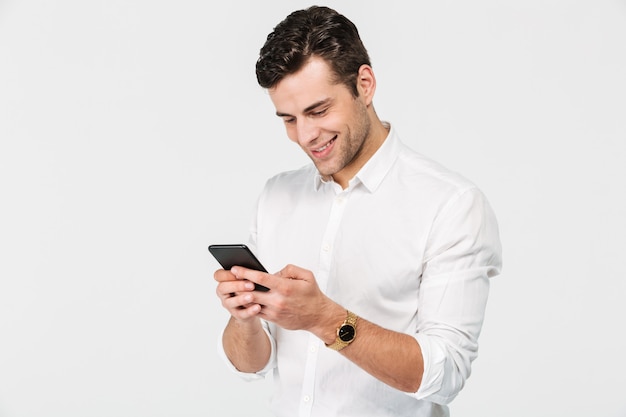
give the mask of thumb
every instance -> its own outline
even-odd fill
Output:
[[[291,264],[288,264],[281,270],[276,274],[277,276],[288,279],[303,280],[307,281],[311,280],[313,276],[311,272],[307,270]]]

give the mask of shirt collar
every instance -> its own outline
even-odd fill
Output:
[[[389,130],[387,137],[380,147],[376,152],[366,163],[349,183],[350,188],[361,182],[367,190],[372,193],[376,190],[394,163],[400,151],[401,143],[393,126],[387,122],[383,122]],[[317,171],[314,180],[314,185],[316,191],[324,184],[332,183],[332,180],[324,180]]]
[[[389,130],[388,136],[380,147],[355,176],[366,187],[369,192],[373,193],[379,186],[395,162],[400,152],[400,142],[396,132],[392,125],[384,121],[384,124]]]

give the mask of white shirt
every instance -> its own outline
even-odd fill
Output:
[[[392,129],[381,147],[351,181],[345,190],[332,181],[324,182],[312,164],[298,170],[279,174],[268,181],[258,201],[258,207],[251,231],[251,244],[260,260],[269,271],[277,271],[290,263],[313,271],[319,286],[329,297],[347,309],[382,327],[411,335],[419,342],[424,358],[424,372],[421,386],[416,393],[404,393],[377,380],[340,354],[327,348],[321,340],[306,331],[288,331],[265,321],[265,328],[272,342],[271,358],[266,368],[255,374],[240,373],[245,379],[260,379],[272,371],[276,388],[270,406],[277,417],[449,416],[447,404],[457,395],[469,376],[471,363],[477,356],[478,344],[489,288],[489,278],[498,274],[501,266],[501,250],[496,219],[483,194],[467,180],[405,146]],[[221,355],[233,371],[238,372],[226,358],[220,343]]]

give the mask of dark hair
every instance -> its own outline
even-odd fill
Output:
[[[294,73],[301,69],[311,56],[323,58],[330,66],[336,78],[334,81],[345,84],[355,97],[359,95],[356,85],[356,78],[359,68],[364,64],[371,65],[368,54],[361,40],[356,27],[348,18],[327,7],[313,6],[306,9],[293,12],[280,22],[268,36],[256,64],[256,74],[259,85],[264,88],[272,88],[286,76]]]

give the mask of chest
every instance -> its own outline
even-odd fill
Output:
[[[420,208],[418,195],[404,195],[382,191],[375,194],[357,190],[351,192],[330,195],[321,193],[307,198],[296,198],[281,205],[270,199],[259,216],[257,245],[262,258],[270,270],[278,270],[290,263],[313,271],[320,287],[327,295],[347,308],[352,308],[365,317],[371,315],[390,328],[402,330],[409,326],[416,313],[424,253],[433,214]]]

